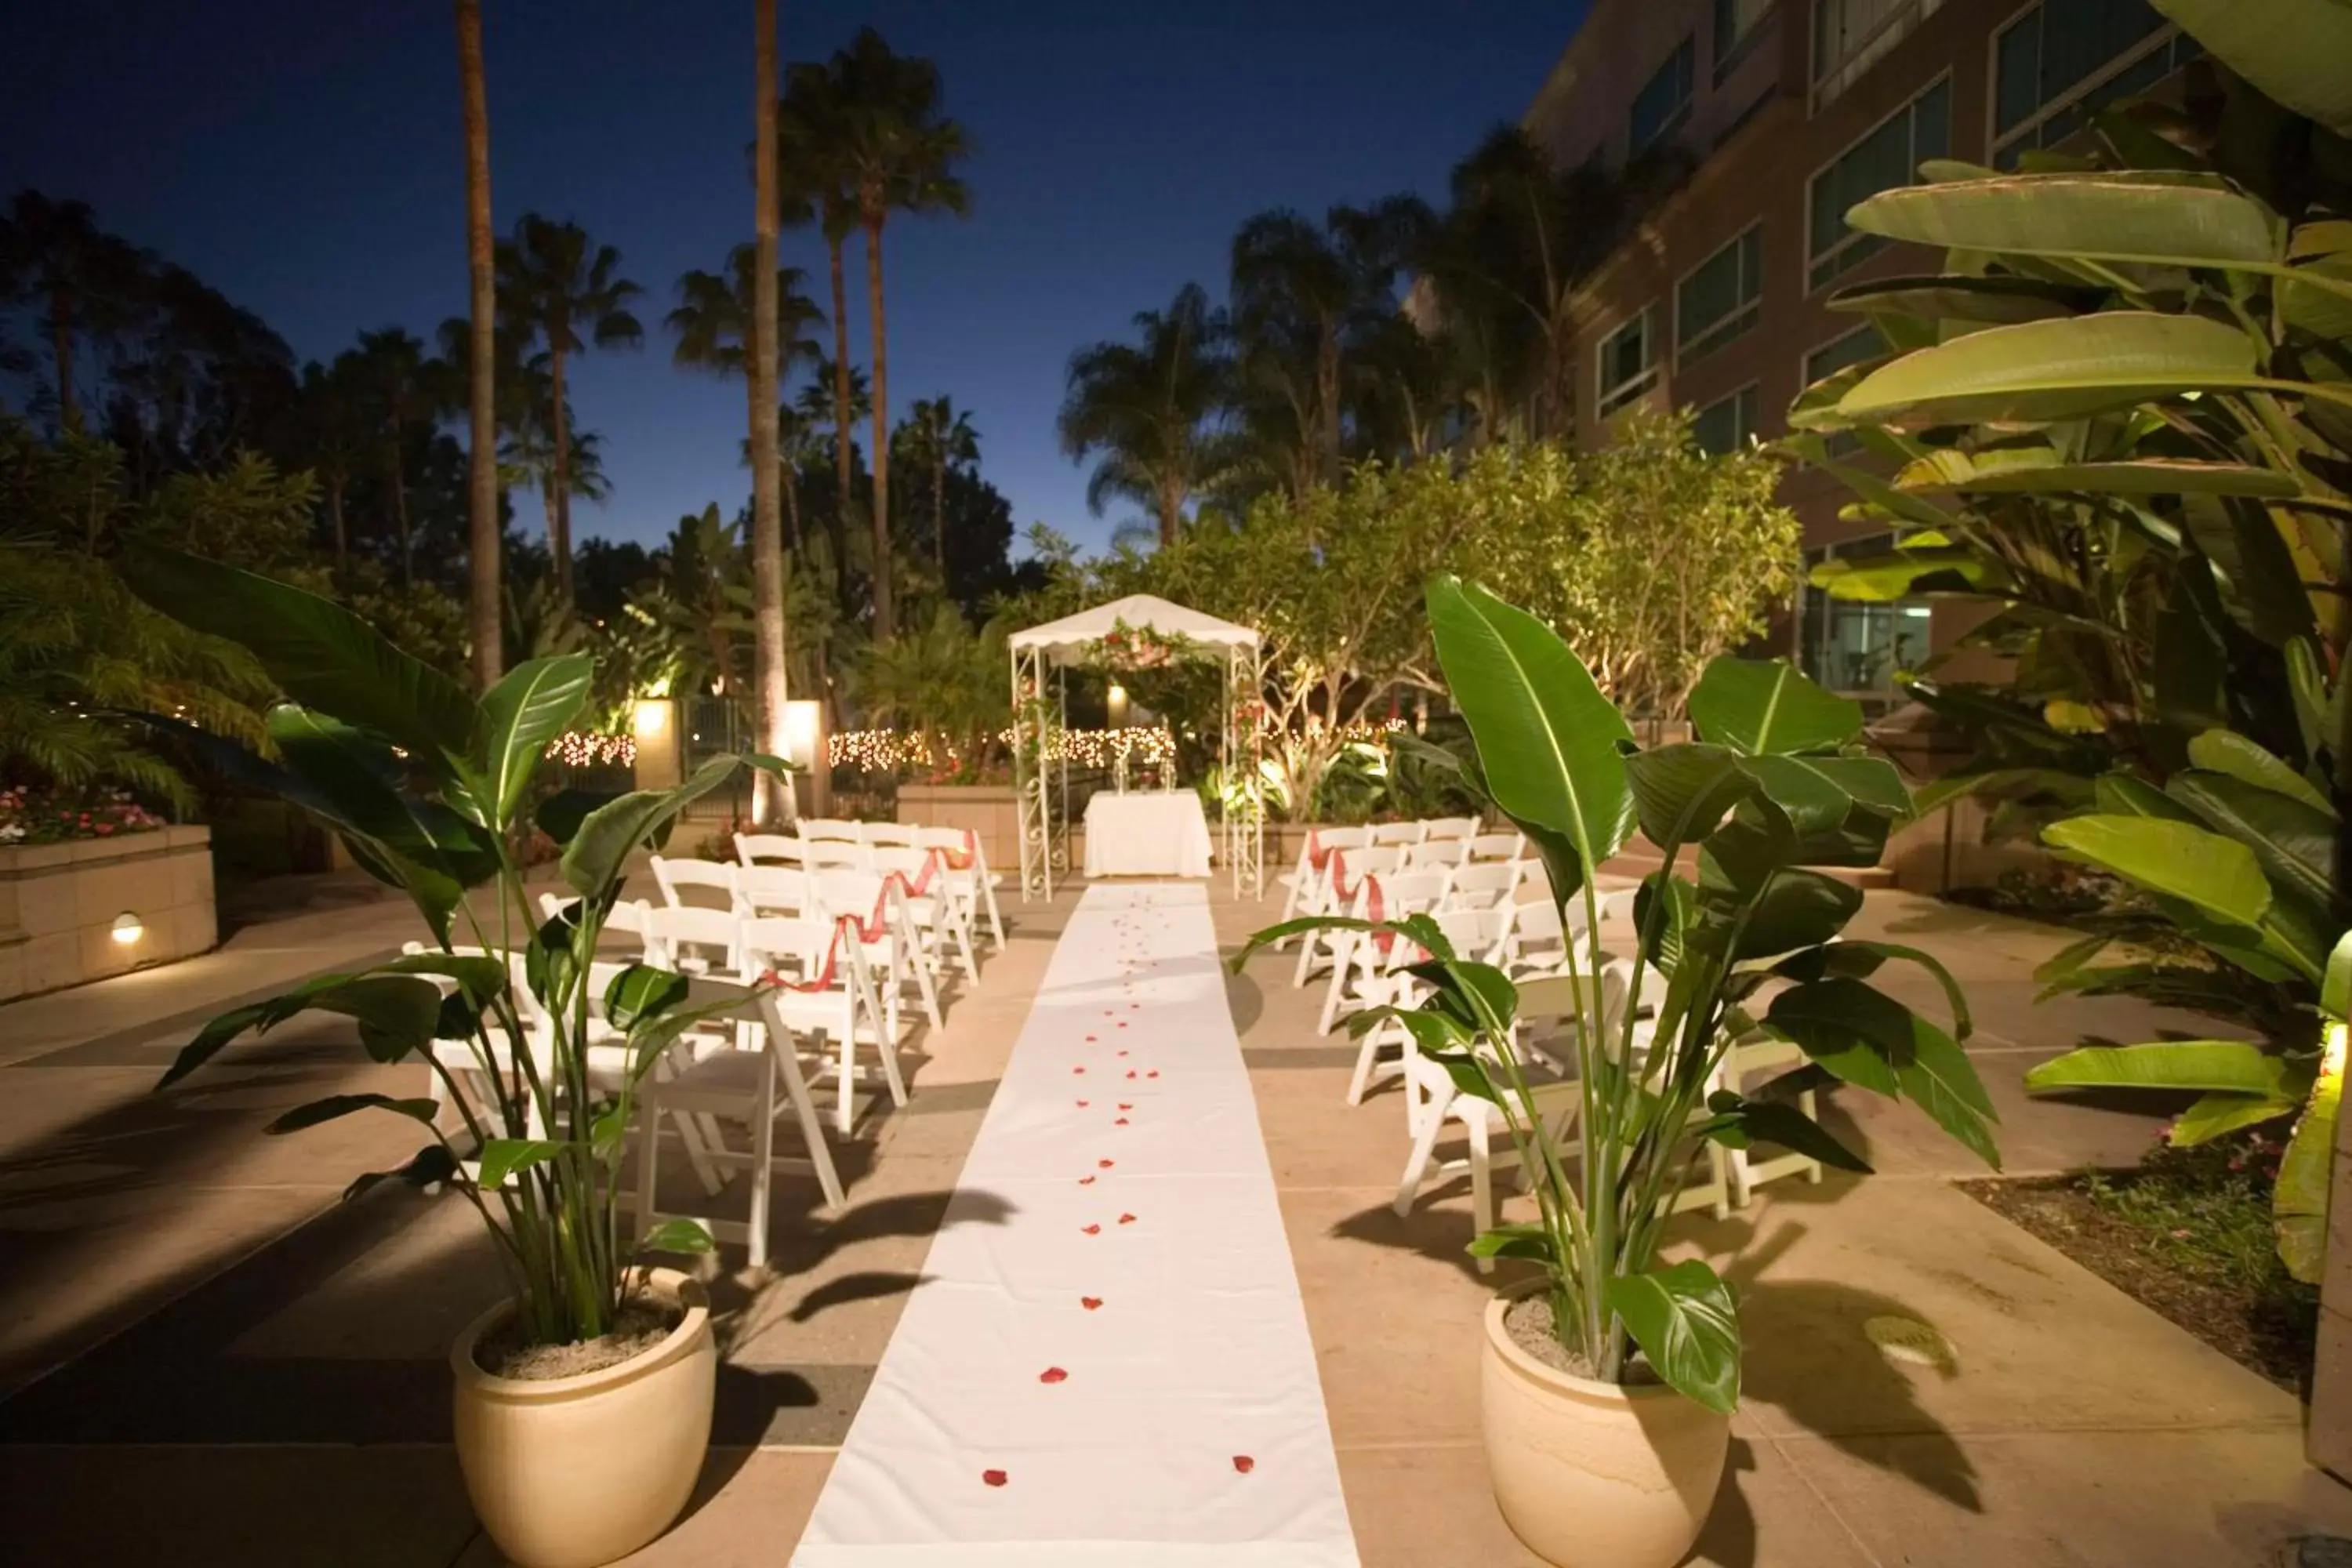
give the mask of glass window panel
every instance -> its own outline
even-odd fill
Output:
[[[1686,363],[1744,334],[1758,322],[1761,279],[1760,227],[1751,229],[1714,254],[1679,286],[1676,298],[1677,363]]]
[[[2006,132],[2025,120],[2040,106],[2039,79],[2039,14],[2022,18],[2001,34],[1996,43],[1995,132]]]
[[[1632,106],[1630,120],[1631,152],[1639,153],[1679,124],[1689,104],[1693,86],[1694,44],[1687,36],[1637,95]]]
[[[1947,154],[1949,143],[1949,85],[1946,79],[1927,89],[1908,106],[1877,127],[1812,179],[1809,195],[1810,287],[1817,288],[1884,247],[1884,240],[1848,229],[1844,215],[1854,205],[1878,192],[1916,182],[1920,162]]]
[[[1698,447],[1711,456],[1721,456],[1745,447],[1756,432],[1758,389],[1751,385],[1711,405],[1693,416],[1692,433]]]
[[[2159,42],[2166,20],[2144,0],[2045,0],[2001,33],[1995,52],[1995,163],[2011,168],[2021,148],[2053,146],[2081,130],[2091,112],[2155,86],[2189,56],[2178,47],[2179,35]]]
[[[1599,408],[1604,416],[1645,392],[1655,380],[1650,333],[1650,312],[1646,310],[1616,329],[1603,341],[1599,353]]]

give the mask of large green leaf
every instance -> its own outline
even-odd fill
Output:
[[[2006,275],[1977,277],[1951,275],[1895,278],[1865,282],[1841,290],[1827,301],[1832,310],[1879,314],[1896,312],[1933,321],[1994,325],[2073,315],[2095,307],[2100,298],[2098,289]]]
[[[1815,870],[1785,868],[1772,876],[1748,912],[1731,956],[1735,959],[1769,957],[1826,942],[1836,936],[1862,906],[1861,889]]]
[[[2320,1281],[2326,1258],[2333,1151],[2343,1082],[2341,1065],[2320,1075],[2284,1151],[2273,1189],[2273,1208],[2280,1258],[2293,1277],[2307,1284]]]
[[[588,814],[561,857],[561,869],[567,884],[584,895],[596,896],[614,885],[628,855],[666,835],[680,813],[690,804],[726,782],[744,763],[730,755],[707,762],[682,784],[667,790],[630,792]]]
[[[1429,581],[1426,595],[1436,647],[1450,689],[1472,732],[1493,798],[1512,817],[1561,836],[1588,870],[1622,847],[1633,826],[1634,803],[1619,742],[1632,741],[1631,729],[1568,646],[1542,623],[1484,589],[1441,574]]]
[[[2284,228],[2266,206],[2216,175],[2167,171],[2010,174],[1965,182],[1899,187],[1881,192],[1849,210],[1846,221],[1858,230],[1901,241],[2012,255],[2186,266],[2273,263],[2284,256]]]
[[[1681,743],[1656,747],[1624,759],[1643,832],[1655,846],[1680,845],[1704,840],[1748,791],[1750,784],[1733,754],[1721,746],[1701,743]]]
[[[486,1191],[502,1187],[514,1173],[560,1156],[563,1144],[545,1139],[493,1138],[486,1141],[482,1146],[478,1183]]]
[[[2194,769],[2175,774],[2166,786],[2168,793],[2191,808],[2207,825],[2250,847],[2276,892],[2305,905],[2312,913],[2332,917],[2341,905],[2333,880],[2339,825],[2336,819],[2294,798],[2262,788],[2229,775]]]
[[[401,1099],[378,1093],[359,1093],[330,1096],[298,1106],[279,1115],[265,1127],[266,1133],[280,1135],[302,1130],[366,1110],[375,1109],[387,1110],[430,1126],[437,1113],[438,1102],[431,1098]]]
[[[2008,581],[2003,571],[1970,546],[1948,544],[1924,548],[1909,546],[1873,553],[1834,557],[1815,563],[1808,573],[1809,584],[1838,600],[1884,604],[1939,594],[1958,594],[1974,597],[2000,590]]]
[[[1896,1068],[1910,1060],[1915,1048],[1912,1014],[1902,1004],[1858,980],[1838,977],[1789,987],[1772,1000],[1765,1022],[1776,1033],[1796,1044],[1807,1057],[1841,1079],[1890,1098],[1900,1097]]]
[[[1964,1041],[1972,1031],[1972,1021],[1964,991],[1948,966],[1937,957],[1924,950],[1898,943],[1842,937],[1836,941],[1790,954],[1772,966],[1772,973],[1789,979],[1810,982],[1836,976],[1865,981],[1889,962],[1906,962],[1925,971],[1941,987],[1953,1017],[1953,1034]],[[2091,942],[2104,946],[2105,938],[2094,938]]]
[[[1740,1384],[1741,1343],[1736,1308],[1728,1286],[1703,1261],[1693,1259],[1639,1274],[1612,1277],[1606,1285],[1605,1304],[1620,1319],[1658,1376],[1685,1395],[1719,1414],[1729,1415],[1738,1405]]]
[[[2193,766],[2226,774],[2260,788],[2296,799],[2318,812],[2334,818],[2336,811],[2326,795],[2292,767],[2246,736],[2227,729],[2214,729],[2200,733],[2189,742],[2188,754]]]
[[[1980,1079],[1964,1050],[1938,1027],[1915,1014],[1912,1059],[1896,1067],[1896,1077],[1904,1095],[1994,1171],[2000,1170],[2000,1158],[1990,1128],[1999,1120]]]
[[[1840,746],[1856,738],[1864,719],[1859,702],[1830,694],[1783,660],[1753,660],[1724,655],[1710,661],[1687,702],[1692,723],[1705,740],[1748,755],[1782,754]]]
[[[1864,756],[1783,756],[1745,758],[1740,765],[1790,819],[1801,837],[1835,829],[1856,808],[1893,820],[1908,818],[1912,808],[1909,795],[1895,767],[1882,759]]]
[[[1840,401],[1839,416],[1851,421],[1887,421],[1911,426],[1996,422],[2046,422],[2067,419],[2194,392],[2263,386],[2258,342],[2235,326],[2198,317],[2118,310],[2085,317],[1993,328],[1904,356],[1874,371]]]
[[[2284,1059],[2246,1042],[2219,1039],[2165,1041],[2121,1047],[2083,1047],[2029,1069],[2023,1082],[2030,1092],[2043,1093],[2074,1089],[2112,1088],[2228,1092],[2268,1097],[2276,1094],[2286,1078]]]
[[[2053,494],[2065,493],[2168,496],[2189,492],[2277,499],[2300,495],[2304,487],[2288,473],[2254,466],[2162,458],[2101,462],[2069,461],[2053,448],[2037,447],[1970,452],[1940,447],[1903,469],[1895,478],[1896,487],[1909,493]]]
[[[2150,0],[2156,9],[2178,24],[2215,58],[2279,103],[2343,136],[2352,136],[2352,8],[2340,0]]]
[[[1730,1148],[1747,1150],[1759,1141],[1773,1143],[1836,1169],[1864,1174],[1872,1173],[1872,1167],[1793,1104],[1785,1101],[1748,1100],[1730,1090],[1719,1090],[1708,1097],[1709,1117],[1692,1124],[1691,1131]]]
[[[348,1203],[385,1182],[397,1180],[419,1187],[447,1182],[458,1173],[458,1163],[447,1144],[437,1141],[423,1146],[408,1162],[394,1170],[367,1173],[353,1180],[342,1192],[342,1200]]]
[[[2215,1091],[2206,1093],[2173,1121],[2167,1139],[2173,1147],[2194,1147],[2248,1127],[2262,1124],[2297,1113],[2305,1103],[2301,1098],[2279,1098]]]
[[[527,660],[508,672],[481,700],[478,729],[471,761],[488,797],[481,803],[492,826],[502,831],[511,823],[548,744],[569,727],[588,700],[594,662],[584,653]]]
[[[125,581],[139,596],[181,624],[247,647],[289,697],[307,707],[383,736],[406,748],[427,766],[464,755],[477,721],[474,705],[457,684],[400,649],[361,617],[324,598],[241,570],[142,542],[132,542],[118,562]]]
[[[2272,902],[2272,890],[2252,851],[2234,840],[2190,824],[2157,818],[2099,815],[2066,819],[2043,829],[2043,841],[2070,858],[2097,866],[2149,890],[2180,900],[2223,925],[2258,929]]]

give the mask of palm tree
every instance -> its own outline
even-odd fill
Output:
[[[1067,393],[1057,421],[1063,449],[1076,462],[1100,452],[1087,491],[1090,510],[1099,516],[1107,500],[1116,497],[1140,503],[1156,517],[1160,542],[1172,544],[1182,524],[1187,500],[1216,481],[1223,459],[1212,422],[1228,395],[1231,364],[1223,351],[1223,322],[1197,284],[1186,284],[1164,311],[1140,311],[1134,319],[1142,342],[1101,342],[1078,351],[1069,363]]]
[[[895,611],[888,537],[887,364],[882,236],[892,211],[969,213],[970,191],[951,170],[969,150],[961,125],[940,116],[940,77],[931,61],[895,55],[878,33],[867,26],[833,59],[832,73],[844,108],[840,156],[856,196],[859,219],[864,230],[873,351],[872,500],[870,520],[874,542],[875,637],[886,645],[895,633]]]
[[[795,224],[818,219],[827,246],[834,349],[830,362],[819,361],[818,383],[831,386],[837,500],[830,532],[836,564],[845,560],[845,510],[849,506],[853,482],[852,430],[857,416],[853,379],[857,374],[849,358],[844,247],[859,221],[856,198],[842,158],[844,110],[835,80],[820,62],[800,62],[790,67],[777,120],[781,216]],[[807,408],[814,419],[822,410]]]
[[[83,427],[81,404],[75,388],[75,367],[84,339],[105,333],[136,289],[147,261],[135,248],[98,228],[91,207],[79,201],[54,201],[32,189],[19,190],[0,219],[0,298],[21,289],[31,297],[47,331],[60,426],[67,434],[79,435]]]
[[[871,405],[865,371],[854,366],[845,366],[819,353],[813,362],[811,384],[803,388],[792,406],[814,439],[816,427],[829,426],[833,432],[830,444],[837,476],[836,500],[826,518],[827,537],[837,573],[847,562],[846,512],[852,502],[855,461],[854,431],[856,421],[865,417]]]
[[[468,382],[469,442],[469,623],[476,682],[485,691],[499,679],[501,664],[501,529],[499,500],[494,329],[495,288],[486,93],[479,0],[456,0],[467,158],[467,238],[471,339],[465,364]]]
[[[918,399],[912,404],[908,420],[899,427],[898,436],[904,441],[907,455],[929,471],[931,485],[932,518],[931,542],[934,565],[944,584],[944,505],[947,471],[979,461],[978,435],[967,413],[954,409],[951,399],[943,395],[936,399]]]
[[[402,328],[389,328],[360,335],[353,372],[368,412],[368,422],[376,433],[392,493],[394,533],[400,558],[401,581],[404,585],[414,581],[414,538],[407,501],[406,463],[408,437],[415,428],[434,423],[450,400],[448,368],[427,354],[423,342]]]
[[[757,316],[758,247],[748,242],[732,247],[723,274],[698,269],[682,274],[676,288],[679,304],[665,317],[665,325],[676,338],[672,362],[681,367],[704,370],[724,376],[749,376]],[[824,320],[823,313],[803,289],[806,274],[798,268],[773,268],[778,325],[780,381],[798,363],[823,364],[821,348],[808,330]]]
[[[524,486],[536,489],[541,500],[551,547],[557,534],[555,419],[546,395],[551,378],[535,359],[524,370],[525,384],[539,394],[532,407],[502,443],[499,451],[501,484],[509,487]],[[567,433],[565,462],[567,494],[599,503],[610,498],[611,487],[602,466],[602,437],[597,432],[577,428],[567,416],[563,423]]]
[[[784,565],[779,488],[777,431],[772,415],[781,378],[781,297],[784,291],[778,264],[779,192],[776,138],[778,92],[777,0],[753,0],[755,41],[754,168],[755,243],[748,258],[738,247],[731,262],[751,285],[748,377],[750,436],[753,473],[753,574],[756,690],[760,743],[771,755],[782,755],[787,749],[787,665]],[[755,820],[765,822],[791,818],[793,802],[782,781],[762,772],[754,807]]]
[[[1293,427],[1299,456],[1292,465],[1297,472],[1332,483],[1339,477],[1343,438],[1343,356],[1397,313],[1393,284],[1408,251],[1434,221],[1416,197],[1396,197],[1368,210],[1340,205],[1330,209],[1321,228],[1289,209],[1264,212],[1244,222],[1231,246],[1231,279],[1234,321],[1252,382],[1274,393],[1276,407]]]
[[[347,349],[329,365],[313,361],[304,366],[296,413],[301,449],[324,494],[338,574],[348,570],[349,535],[345,509],[346,493],[368,447],[358,354]]]
[[[567,359],[591,347],[635,346],[642,341],[642,327],[626,307],[642,291],[635,282],[619,276],[620,256],[613,246],[593,244],[577,223],[558,223],[531,212],[519,221],[513,237],[497,247],[497,292],[520,349],[543,342],[549,357],[552,464],[550,473],[551,505],[551,545],[558,596],[568,603],[572,595],[570,499],[572,486],[566,375]]]

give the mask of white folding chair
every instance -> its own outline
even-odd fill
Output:
[[[859,824],[862,842],[876,847],[915,847],[917,827],[913,825],[892,822],[866,822]]]
[[[1404,867],[1412,869],[1439,869],[1454,868],[1462,862],[1467,839],[1444,838],[1427,840],[1404,847]]]
[[[871,868],[873,850],[862,843],[852,840],[818,839],[809,841],[803,847],[803,862],[811,872],[844,868],[864,871]]]
[[[819,1036],[834,1053],[834,1061],[814,1076],[819,1083],[831,1077],[836,1089],[835,1129],[845,1137],[853,1130],[860,1109],[855,1090],[862,1076],[856,1056],[861,1041],[875,1047],[883,1079],[895,1105],[904,1106],[908,1097],[897,1056],[895,1030],[887,1025],[855,930],[831,919],[767,917],[743,921],[740,933],[747,963],[764,981],[777,982],[765,991],[782,1023],[799,1034]]]
[[[1368,843],[1373,847],[1402,846],[1421,843],[1425,837],[1424,826],[1420,821],[1372,825],[1369,831]]]
[[[804,841],[795,837],[774,834],[737,834],[732,837],[740,865],[750,866],[772,862],[796,868],[803,866]]]
[[[945,972],[952,947],[954,959],[976,986],[980,974],[967,910],[946,884],[940,852],[930,849],[879,846],[873,847],[873,868],[881,875],[902,879],[898,890],[937,981]]]
[[[828,919],[846,918],[857,922],[865,963],[877,977],[889,1043],[895,1050],[900,1025],[900,1005],[903,987],[908,977],[914,981],[926,1018],[935,1030],[943,1025],[935,980],[895,886],[878,873],[853,868],[827,868],[812,873],[818,905]]]
[[[1732,1207],[1747,1208],[1757,1186],[1783,1177],[1801,1174],[1809,1184],[1819,1184],[1824,1174],[1819,1160],[1792,1151],[1767,1158],[1756,1158],[1750,1150],[1733,1148],[1722,1151]],[[1730,1046],[1720,1074],[1720,1087],[1746,1095],[1745,1079],[1748,1073],[1801,1065],[1805,1059],[1800,1048],[1789,1042],[1759,1036]],[[1817,1095],[1809,1088],[1799,1094],[1795,1104],[1807,1117],[1818,1119]]]
[[[1392,874],[1401,868],[1403,849],[1397,846],[1377,846],[1332,849],[1322,871],[1314,904],[1300,910],[1305,915],[1346,915],[1362,878]],[[1294,973],[1293,987],[1304,987],[1314,974],[1337,962],[1348,932],[1325,931],[1306,933]]]
[[[1281,918],[1285,921],[1322,911],[1330,854],[1335,850],[1361,848],[1369,844],[1369,830],[1362,827],[1311,828],[1301,844],[1294,870],[1278,876],[1276,881],[1285,889],[1285,901]]]
[[[1483,910],[1509,904],[1518,883],[1517,868],[1505,862],[1470,863],[1454,868],[1451,872],[1447,898],[1448,907]]]
[[[995,891],[999,879],[989,868],[977,835],[967,830],[925,826],[915,829],[914,847],[938,850],[941,855],[941,868],[950,888],[965,903],[968,922],[976,927],[980,910],[985,908],[993,950],[1003,952],[1005,939]]]
[[[843,841],[861,844],[865,842],[862,823],[850,819],[801,818],[796,825],[799,837],[805,841]]]
[[[1467,841],[1478,834],[1481,824],[1476,817],[1463,816],[1423,819],[1424,841],[1449,840]]]
[[[673,908],[693,907],[733,910],[738,903],[736,867],[728,863],[690,858],[673,858],[656,855],[650,857],[650,867],[666,905]]]
[[[1475,835],[1469,839],[1465,858],[1466,864],[1499,861],[1517,864],[1524,858],[1526,847],[1524,836],[1516,832]]]
[[[810,873],[795,867],[768,864],[753,864],[737,868],[736,889],[739,913],[748,918],[767,915],[797,916],[814,913],[816,902]]]
[[[721,1242],[741,1240],[747,1247],[749,1267],[758,1270],[767,1263],[772,1173],[779,1168],[814,1175],[827,1208],[839,1209],[845,1196],[794,1047],[793,1035],[775,993],[695,979],[685,1006],[705,1005],[740,991],[743,1005],[727,1016],[742,1047],[706,1054],[667,1079],[647,1080],[642,1090],[640,1164],[633,1207],[640,1230],[671,1218],[693,1218]],[[712,1126],[721,1118],[745,1123],[750,1145],[741,1152],[723,1144],[706,1152],[712,1164],[750,1171],[748,1220],[739,1221],[660,1209],[658,1200],[660,1121],[663,1114],[695,1117],[695,1125]],[[773,1133],[778,1117],[788,1113],[795,1120],[808,1152],[804,1157],[776,1154]]]
[[[1319,1019],[1319,1033],[1328,1035],[1340,1018],[1366,1006],[1386,1003],[1392,992],[1387,956],[1412,945],[1400,942],[1387,942],[1353,931],[1336,932],[1342,944],[1334,963]],[[1436,910],[1444,898],[1448,873],[1438,871],[1398,871],[1377,877],[1368,875],[1353,887],[1349,915],[1360,920],[1394,920],[1409,914]],[[1360,1089],[1350,1089],[1350,1104],[1360,1099]]]

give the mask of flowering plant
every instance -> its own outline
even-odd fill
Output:
[[[89,796],[71,797],[37,792],[23,785],[0,789],[0,844],[46,844],[102,838],[158,829],[167,826],[165,820],[144,808],[128,792],[110,791]]]

